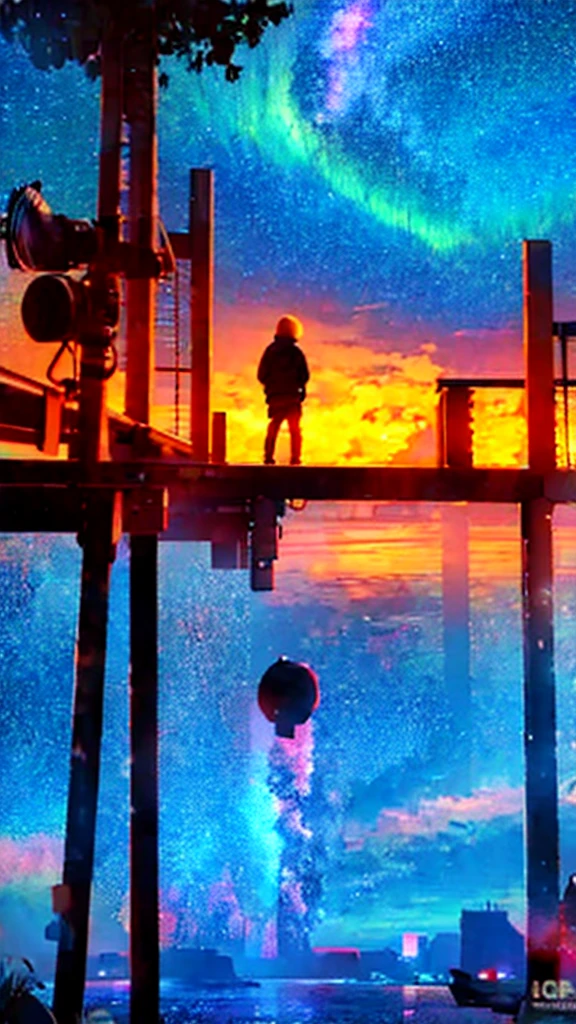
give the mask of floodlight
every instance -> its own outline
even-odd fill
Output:
[[[79,318],[86,308],[86,292],[83,284],[64,275],[46,274],[32,280],[23,297],[21,310],[24,327],[32,339],[38,342],[61,342],[71,340],[77,335]]]
[[[90,221],[72,219],[60,214],[54,214],[41,193],[41,182],[36,181],[13,190],[9,199],[7,211],[3,220],[1,233],[6,242],[7,259],[10,268],[35,271],[63,271],[87,265],[94,259],[98,250],[98,232]]]

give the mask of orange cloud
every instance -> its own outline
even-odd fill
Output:
[[[434,361],[434,345],[422,344],[409,354],[402,354],[383,338],[367,344],[353,334],[348,322],[327,326],[323,321],[304,317],[305,335],[302,344],[310,366],[311,379],[304,408],[303,427],[306,463],[353,465],[388,463],[407,451],[418,437],[434,423],[436,403],[435,382],[443,368]],[[260,355],[271,339],[278,311],[259,307],[236,309],[232,318],[229,310],[223,309],[217,319],[211,408],[227,411],[228,461],[241,463],[260,462],[267,419],[263,392],[255,377]],[[165,429],[172,429],[174,421],[173,381],[166,375],[156,383],[155,421]],[[183,434],[189,422],[188,398],[186,394],[182,410]],[[280,435],[279,460],[287,459],[287,436]]]
[[[304,461],[311,464],[346,465],[434,462],[433,433],[436,427],[436,378],[451,373],[432,342],[423,339],[421,325],[414,325],[412,341],[407,327],[382,325],[380,336],[365,336],[366,325],[361,312],[353,315],[329,307],[310,317],[299,309],[292,310],[302,317],[305,327],[303,344],[312,372],[303,419]],[[240,302],[233,307],[221,303],[216,309],[211,408],[227,412],[229,462],[260,463],[267,420],[263,393],[255,377],[260,354],[271,339],[278,315],[292,305],[281,295],[275,307]],[[473,418],[475,462],[479,465],[520,465],[526,461],[526,434],[522,391],[479,390],[475,397]],[[0,328],[3,336],[0,361],[12,369],[43,380],[56,347],[34,344],[24,333],[19,310],[28,275],[3,272],[1,276]],[[170,374],[156,374],[152,419],[159,428],[175,430],[174,379]],[[160,324],[157,339],[157,363],[169,366],[173,359],[172,325]],[[113,409],[123,410],[124,372],[120,369],[108,384],[108,402]],[[189,435],[189,378],[181,378],[180,434]],[[562,408],[558,407],[558,456],[561,464],[565,458]],[[278,461],[288,460],[288,439],[285,427],[278,442]],[[484,361],[493,355],[498,365],[498,336],[485,345]],[[576,415],[571,407],[570,450],[576,453]],[[506,353],[510,347],[509,332],[503,331]]]

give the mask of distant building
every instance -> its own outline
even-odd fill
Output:
[[[87,961],[87,977],[89,980],[114,979],[125,979],[129,978],[129,961],[127,953],[115,952],[103,952],[98,955],[89,957]]]
[[[490,969],[495,969],[499,972],[520,977],[525,974],[525,947],[524,938],[509,921],[506,911],[491,908],[489,903],[487,909],[479,911],[469,910],[462,910],[460,924],[461,946],[461,968],[473,974]]]
[[[359,979],[361,975],[361,963],[360,952],[357,948],[345,947],[317,947],[312,950],[312,956],[310,961],[312,970],[315,977],[328,978],[352,978]]]
[[[427,935],[409,932],[402,935],[402,956],[404,960],[409,962],[416,973],[429,971],[429,954],[428,939]]]
[[[362,977],[375,980],[382,979],[398,983],[410,983],[414,976],[414,968],[408,963],[395,951],[389,948],[379,950],[361,951],[361,959]]]
[[[430,942],[428,952],[428,964],[430,973],[441,979],[448,979],[450,969],[460,964],[460,933],[438,933]]]

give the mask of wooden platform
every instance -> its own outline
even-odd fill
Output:
[[[0,459],[0,532],[76,532],[82,517],[82,508],[90,492],[103,489],[123,492],[123,532],[165,534],[166,539],[212,539],[204,519],[216,517],[221,523],[247,515],[251,502],[262,497],[277,501],[300,499],[312,501],[349,501],[518,503],[545,496],[554,502],[576,501],[576,472],[557,471],[544,475],[525,469],[478,469],[464,470],[409,467],[358,467],[225,465],[195,464],[188,460],[124,462],[101,462],[87,473],[80,463],[69,460],[64,461]]]

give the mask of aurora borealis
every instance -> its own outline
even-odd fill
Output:
[[[283,311],[301,316],[312,377],[303,419],[306,463],[434,462],[435,380],[440,374],[521,374],[521,239],[526,236],[554,242],[555,317],[575,319],[576,2],[558,0],[295,0],[295,14],[246,56],[240,81],[230,86],[219,72],[189,75],[175,62],[166,65],[170,80],[159,107],[159,193],[162,218],[171,230],[185,229],[189,167],[214,166],[216,177],[216,305],[214,407],[227,410],[230,460],[260,462],[266,413],[255,375],[258,357]],[[447,756],[453,723],[443,684],[439,508],[316,506],[287,514],[274,594],[251,594],[245,573],[211,572],[206,546],[161,546],[161,769],[163,935],[166,941],[213,938],[214,921],[246,936],[253,954],[266,950],[275,906],[280,849],[275,804],[265,780],[271,733],[255,706],[257,680],[279,653],[308,661],[319,673],[323,697],[308,738],[313,766],[308,820],[325,844],[321,900],[314,942],[376,947],[405,931],[457,931],[460,908],[496,899],[522,925],[522,760],[520,572],[515,510],[471,512],[473,771],[468,791]],[[58,879],[64,823],[79,554],[73,538],[13,538],[0,540],[2,702],[0,706],[0,947],[47,959],[54,951],[41,937],[49,916],[49,886]],[[99,91],[75,66],[51,74],[33,70],[22,52],[0,43],[0,202],[18,182],[39,177],[54,211],[92,217],[95,210]],[[95,885],[93,949],[110,949],[125,943],[128,812],[127,751],[127,553],[122,545],[114,570],[100,821]],[[558,511],[556,604],[563,875],[576,867],[575,563],[573,512]],[[517,464],[525,442],[517,395],[501,393],[476,416],[477,460]],[[47,351],[24,338],[17,311],[25,277],[0,266],[1,363],[43,377]],[[165,323],[159,361],[169,361],[173,282],[160,285]],[[157,381],[155,420],[172,426],[172,381]],[[111,399],[121,406],[122,371],[111,382]]]

